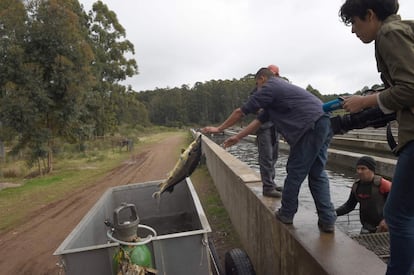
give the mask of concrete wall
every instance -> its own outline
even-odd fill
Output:
[[[329,234],[320,232],[317,225],[317,214],[299,206],[299,211],[295,217],[293,225],[286,225],[279,222],[274,215],[274,211],[280,207],[280,199],[262,197],[260,177],[257,173],[209,139],[203,135],[203,142],[202,146],[209,172],[214,181],[223,203],[240,237],[244,247],[250,258],[258,275],[289,274],[317,275],[328,274],[344,275],[352,274],[356,275],[385,274],[386,266],[374,253],[361,246],[337,229],[334,234]]]
[[[346,169],[355,169],[357,160],[365,154],[356,153],[347,151],[343,151],[334,149],[328,149],[328,163],[336,165]],[[370,156],[374,158],[376,162],[376,173],[388,179],[392,179],[397,161],[394,159],[385,158],[371,155]]]

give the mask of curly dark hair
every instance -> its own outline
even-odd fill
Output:
[[[398,12],[399,6],[398,0],[346,0],[344,4],[340,7],[339,15],[341,19],[346,25],[352,25],[352,18],[356,16],[363,20],[364,20],[367,13],[370,8],[376,15],[379,20],[383,21],[389,16]]]

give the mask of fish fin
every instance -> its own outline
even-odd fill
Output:
[[[169,191],[167,192],[172,193],[174,190],[174,185],[171,186],[164,190],[167,191]]]
[[[156,199],[160,198],[161,192],[162,191],[156,191],[158,192],[154,192],[152,195],[153,198]]]
[[[165,182],[162,182],[157,185],[157,187],[159,188],[160,192],[165,185]]]

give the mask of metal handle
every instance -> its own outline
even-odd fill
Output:
[[[108,238],[115,242],[120,243],[118,244],[133,246],[143,245],[148,243],[152,241],[152,238],[157,236],[157,234],[155,230],[152,227],[140,224],[139,223],[138,228],[143,228],[148,230],[152,232],[155,235],[149,235],[146,237],[137,242],[130,242],[122,241],[117,239],[113,236],[113,232],[112,230],[108,230],[107,233]]]

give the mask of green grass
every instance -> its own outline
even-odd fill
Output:
[[[226,246],[231,247],[242,247],[239,237],[234,229],[229,216],[223,204],[212,179],[209,174],[207,167],[204,165],[200,165],[191,176],[191,180],[194,185],[213,232],[214,238],[222,238],[221,242],[226,243]]]
[[[80,188],[85,188],[95,183],[113,169],[133,154],[138,152],[147,146],[157,142],[167,137],[173,133],[172,131],[157,133],[151,133],[145,136],[140,136],[138,142],[134,142],[134,147],[133,152],[128,152],[103,146],[95,146],[100,149],[93,148],[92,143],[89,147],[90,151],[83,153],[72,153],[69,157],[68,153],[62,153],[60,158],[56,157],[54,163],[54,170],[50,173],[41,177],[37,177],[29,179],[24,178],[25,175],[19,175],[13,178],[0,178],[0,182],[10,182],[22,184],[19,187],[0,190],[0,232],[11,228],[22,222],[24,219],[32,211],[50,203],[57,201],[63,198],[68,194]],[[30,172],[37,170],[35,169],[29,170],[23,166],[23,162],[3,164],[2,169],[6,170],[18,166],[16,170]]]

